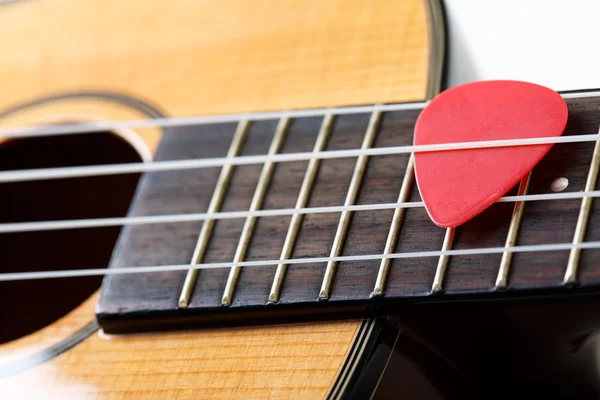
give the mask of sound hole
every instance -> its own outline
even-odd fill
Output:
[[[10,183],[0,184],[0,223],[51,220],[114,217],[125,216],[138,181],[139,174]],[[121,228],[117,227],[0,234],[0,271],[8,272],[62,270],[106,267]],[[52,323],[74,309],[98,289],[102,280],[102,276],[5,282],[0,282],[0,343],[8,342],[36,331]],[[136,162],[140,162],[140,155],[124,140],[109,132],[11,140],[0,144],[0,170],[26,169]]]

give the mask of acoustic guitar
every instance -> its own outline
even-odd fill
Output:
[[[0,399],[190,399],[205,398],[310,399],[597,398],[600,390],[597,356],[600,221],[595,190],[600,154],[596,139],[600,120],[600,92],[561,93],[569,107],[569,120],[563,136],[574,140],[556,144],[524,180],[490,208],[457,228],[442,229],[429,220],[414,181],[413,130],[421,110],[444,89],[445,29],[443,6],[439,0],[353,1],[210,1],[20,0],[0,4],[0,347]]]

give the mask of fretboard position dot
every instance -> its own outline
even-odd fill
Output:
[[[555,192],[559,192],[563,191],[567,188],[569,184],[569,180],[565,177],[560,177],[556,179],[551,183],[551,190]]]

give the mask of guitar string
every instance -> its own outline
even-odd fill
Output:
[[[429,101],[420,102],[398,103],[324,108],[274,111],[270,112],[253,112],[234,114],[225,114],[198,116],[170,117],[149,119],[114,121],[91,122],[78,124],[48,126],[44,125],[11,127],[0,128],[0,139],[17,138],[91,133],[117,129],[130,129],[156,127],[166,128],[171,127],[225,123],[234,123],[247,119],[253,121],[276,119],[283,117],[300,118],[324,116],[328,114],[341,115],[379,112],[420,110],[429,104]],[[559,93],[564,99],[588,98],[600,96],[600,91],[575,92]]]
[[[319,152],[302,152],[281,154],[244,156],[147,162],[69,167],[46,168],[6,171],[0,172],[0,183],[16,182],[111,175],[135,173],[208,168],[213,167],[248,165],[283,162],[306,161],[312,159],[333,159],[366,156],[373,156],[474,149],[483,149],[500,147],[523,146],[564,143],[595,142],[600,140],[600,135],[594,133],[568,136],[528,138],[429,144],[425,145],[414,145],[342,150],[335,150]]]
[[[343,115],[379,112],[422,110],[429,102],[413,102],[408,103],[380,104],[364,106],[337,107],[313,109],[305,109],[282,111],[211,115],[205,116],[173,117],[120,121],[102,121],[77,124],[45,126],[41,125],[28,127],[24,126],[4,128],[0,128],[0,138],[18,138],[90,133],[120,129],[129,129],[159,127],[164,128],[173,127],[227,123],[236,123],[242,120],[256,121],[271,120],[283,118],[303,118],[324,116],[328,114]]]
[[[39,231],[77,229],[116,226],[131,226],[136,225],[177,223],[212,220],[238,219],[252,217],[262,217],[285,216],[341,212],[372,211],[394,209],[421,208],[425,206],[423,201],[383,203],[352,205],[273,209],[250,211],[238,211],[195,213],[121,217],[43,221],[0,223],[0,233],[34,232]],[[496,201],[496,203],[506,203],[524,201],[541,201],[564,200],[600,197],[600,190],[587,191],[505,196]]]
[[[451,256],[461,256],[495,254],[501,254],[507,251],[515,253],[527,253],[557,251],[569,251],[574,248],[583,249],[600,249],[600,241],[591,241],[576,243],[559,243],[536,245],[520,245],[509,247],[497,247],[450,250],[440,251],[422,251],[399,253],[358,255],[330,257],[295,258],[283,259],[212,263],[189,265],[191,264],[124,267],[118,268],[80,269],[48,271],[0,273],[0,281],[34,280],[39,279],[68,278],[73,277],[114,275],[159,272],[184,271],[191,269],[215,269],[235,267],[254,267],[270,265],[277,265],[281,263],[290,264],[300,264],[357,261],[379,260],[384,258],[399,259]]]
[[[442,256],[502,253],[509,251],[513,252],[569,250],[591,248],[600,248],[600,242],[588,242],[586,243],[554,244],[548,245],[522,246],[495,248],[460,250],[452,250],[428,252],[398,253],[360,256],[345,256],[299,259],[282,259],[271,261],[203,264],[193,267],[200,269],[249,266],[275,264],[281,263],[292,264],[315,262],[332,262],[392,258],[406,258]],[[402,148],[412,148],[404,152],[437,151],[519,145],[526,145],[548,143],[570,143],[582,141],[590,141],[588,135],[578,135],[580,136],[544,138],[486,141],[414,146],[400,146],[398,153],[382,153],[386,154],[398,154],[402,152]],[[114,274],[119,273],[135,273],[170,270],[169,268],[177,270],[183,267],[189,269],[189,265],[140,267],[112,269],[57,271],[53,271],[0,274],[0,280],[38,279],[64,277]],[[316,158],[341,158],[341,155],[323,155],[323,157],[310,157],[307,159]],[[221,165],[244,165],[244,163],[239,164],[234,160]],[[6,174],[32,171],[10,171]],[[261,162],[277,162],[280,160],[266,160]],[[295,155],[302,156],[302,152]]]

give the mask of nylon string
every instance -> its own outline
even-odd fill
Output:
[[[547,137],[463,142],[385,147],[375,148],[325,151],[319,152],[303,152],[267,155],[244,156],[181,160],[87,166],[71,167],[45,168],[0,172],[0,183],[98,176],[148,172],[194,169],[232,165],[237,166],[242,165],[263,164],[269,162],[283,162],[304,161],[312,159],[332,159],[364,156],[371,156],[457,150],[474,149],[561,143],[592,142],[600,140],[600,135],[594,133],[569,136]]]
[[[286,154],[215,158],[75,167],[49,168],[0,172],[0,182],[11,182],[134,173],[216,167],[220,166],[262,164],[266,162],[286,162],[308,160],[411,153],[544,144],[598,141],[600,136],[594,133],[582,135],[466,142],[318,152],[290,153]],[[379,111],[418,110],[426,106],[427,102],[369,106],[228,115],[153,119],[131,121],[91,123],[65,126],[8,128],[0,130],[0,138],[32,137],[96,132],[120,128],[165,127],[218,123],[236,122],[243,118],[254,120],[265,120],[288,116],[292,118],[319,116],[331,113],[338,115]],[[213,219],[245,218],[252,215],[262,217],[281,215],[423,207],[423,202],[396,203],[310,208],[208,213],[201,213],[132,217],[30,222],[0,224],[0,233],[44,230],[84,228],[106,226],[195,221]],[[435,251],[294,259],[286,259],[200,264],[192,267],[199,269],[229,268],[236,266],[245,267],[284,264],[318,263],[367,260],[472,255],[511,252],[536,252],[600,248],[600,242],[573,243]],[[12,273],[0,273],[0,281],[59,278],[85,276],[189,270],[190,264],[178,265],[131,267],[111,269],[90,269]],[[498,202],[530,201],[600,197],[600,191],[591,191],[502,197]],[[563,98],[598,97],[600,92],[562,94]]]
[[[251,217],[289,216],[296,214],[310,214],[329,213],[349,211],[372,211],[402,208],[420,208],[425,206],[421,200],[413,202],[387,203],[352,205],[275,209],[251,211],[237,211],[206,213],[194,213],[106,218],[82,219],[4,223],[0,223],[0,233],[9,233],[89,228],[115,226],[124,226],[169,223],[178,223],[200,221],[211,219],[212,220],[237,219]],[[600,196],[600,190],[582,192],[571,192],[504,196],[495,202],[502,203],[522,201],[541,201],[579,199],[586,197],[596,198]]]
[[[0,129],[0,138],[7,138],[30,137],[88,133],[119,129],[129,129],[153,127],[160,127],[165,128],[170,127],[238,122],[239,120],[246,119],[254,121],[277,119],[286,116],[290,118],[297,118],[321,116],[332,113],[336,115],[342,115],[364,113],[412,110],[421,110],[430,103],[428,101],[421,102],[401,103],[377,105],[341,107],[267,112],[259,112],[202,116],[172,117],[135,120],[93,122],[78,124],[51,126],[40,125],[36,126],[25,126],[4,128]],[[600,96],[600,91],[560,93],[564,99],[595,97]]]
[[[399,253],[328,257],[299,258],[216,263],[155,266],[147,266],[99,269],[83,269],[63,271],[52,271],[5,273],[0,273],[0,281],[10,281],[91,276],[178,271],[193,269],[211,269],[228,268],[236,266],[243,267],[253,267],[269,265],[286,264],[324,263],[331,261],[343,262],[348,261],[360,261],[384,259],[384,258],[399,259],[450,256],[496,254],[507,252],[519,253],[557,251],[568,251],[573,248],[586,249],[600,249],[600,241],[580,243],[562,243],[538,245],[524,245],[508,247],[498,247],[437,251],[426,251]]]

